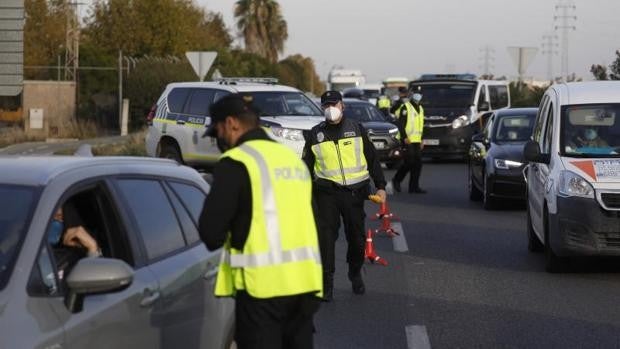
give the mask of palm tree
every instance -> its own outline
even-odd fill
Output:
[[[280,6],[275,0],[238,0],[235,5],[234,14],[237,19],[237,27],[243,36],[246,50],[264,57],[273,63],[277,62],[279,53],[283,53],[285,40],[288,38],[287,24],[281,13]]]

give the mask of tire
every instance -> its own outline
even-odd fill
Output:
[[[164,158],[171,159],[176,161],[180,164],[184,164],[178,145],[169,143],[164,143],[160,145],[160,150],[158,155],[160,158]]]
[[[566,271],[568,259],[565,257],[559,257],[554,253],[550,244],[549,232],[548,213],[546,207],[544,211],[544,216],[545,242],[544,246],[545,262],[545,268],[547,272],[552,273],[561,273]]]
[[[544,246],[534,231],[531,220],[531,216],[529,208],[529,205],[526,201],[527,209],[526,207],[527,223],[528,250],[531,252],[543,252]]]
[[[481,201],[483,193],[475,186],[473,179],[473,175],[471,166],[472,165],[468,166],[468,181],[469,199],[472,201]]]
[[[483,185],[483,190],[484,188],[482,195],[483,202],[483,206],[485,210],[491,210],[495,209],[497,205],[496,200],[496,199],[492,197],[488,187],[488,180],[485,176],[485,179]]]

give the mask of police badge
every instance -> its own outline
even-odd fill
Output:
[[[317,138],[318,142],[323,142],[325,137],[324,138],[324,134],[323,132],[319,132],[317,135]]]

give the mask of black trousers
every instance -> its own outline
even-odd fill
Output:
[[[263,299],[254,298],[244,291],[239,291],[236,296],[236,308],[235,341],[239,349],[261,349],[265,348],[282,349],[292,348],[297,349],[313,349],[313,317],[320,305],[320,300],[315,295],[309,294]]]
[[[409,182],[409,191],[413,191],[414,189],[419,188],[419,180],[422,168],[422,164],[421,149],[420,143],[412,143],[407,146],[406,151],[404,156],[404,160],[402,164],[398,169],[393,179],[394,182],[400,183],[409,172]]]
[[[343,188],[315,188],[314,193],[315,215],[319,239],[319,244],[322,260],[323,271],[325,275],[332,275],[335,271],[335,243],[338,238],[341,217],[344,224],[344,230],[348,245],[346,261],[349,265],[349,274],[355,274],[359,273],[364,262],[364,251],[365,241],[364,222],[365,218],[364,201],[368,196],[369,190],[368,186],[354,190]]]

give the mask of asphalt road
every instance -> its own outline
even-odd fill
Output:
[[[458,163],[426,163],[423,170],[422,186],[430,192],[424,195],[400,193],[389,197],[392,211],[401,217],[409,252],[395,252],[393,240],[383,235],[375,238],[377,253],[390,262],[387,267],[369,264],[365,265],[366,296],[353,296],[346,274],[344,234],[339,238],[338,246],[335,299],[333,303],[323,304],[315,319],[316,333],[315,346],[319,348],[620,348],[620,262],[616,259],[573,260],[573,271],[565,274],[549,274],[544,271],[543,255],[528,253],[526,243],[524,204],[510,203],[495,211],[484,211],[480,203],[469,202],[466,186],[467,174],[466,165]],[[369,215],[378,208],[369,203],[366,210]],[[377,222],[367,221],[367,227],[375,227]],[[387,178],[393,177],[393,171],[386,171]]]

